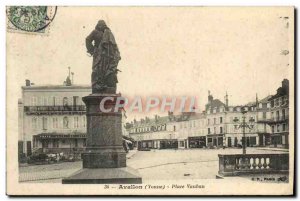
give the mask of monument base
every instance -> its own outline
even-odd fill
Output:
[[[122,168],[85,168],[78,171],[69,177],[62,180],[62,184],[140,184],[142,183],[142,179],[138,172],[138,171],[135,170],[129,167],[124,167]]]

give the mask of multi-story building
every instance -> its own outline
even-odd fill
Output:
[[[85,105],[82,100],[82,97],[91,93],[91,86],[74,85],[68,77],[66,81],[63,85],[56,85],[38,86],[34,85],[28,80],[26,80],[26,85],[22,87],[22,98],[18,101],[19,117],[19,153],[25,153],[26,155],[30,155],[35,151],[41,150],[45,152],[68,152],[76,150],[76,148],[81,148],[85,145],[86,131],[86,110]]]
[[[256,119],[257,117],[256,104],[246,104],[248,105],[240,106],[229,106],[226,112],[225,119],[226,124],[225,133],[225,137],[224,146],[229,147],[235,147],[239,145],[243,145],[244,141],[245,142],[247,146],[258,146],[259,144],[259,138],[257,132],[257,123]],[[240,126],[243,122],[243,121],[250,126],[251,126],[251,130],[250,128],[245,128],[245,135],[246,139],[245,140],[243,134],[243,130]],[[242,110],[246,110],[246,113],[242,114]],[[244,120],[242,119],[245,118]]]
[[[205,123],[206,119],[205,117],[205,113],[184,113],[180,115],[178,115],[178,116],[173,123],[177,128],[177,136],[179,136],[178,140],[179,144],[178,148],[201,148],[207,145],[206,138],[206,127]]]
[[[219,147],[224,145],[225,143],[225,133],[226,135],[225,128],[226,108],[228,106],[218,99],[214,99],[210,93],[209,91],[208,98],[208,102],[205,107],[206,120],[207,136],[207,145],[210,146],[214,146]]]
[[[289,125],[289,96],[289,81],[285,79],[275,95],[266,97],[260,100],[241,106],[229,106],[227,93],[224,103],[218,99],[214,99],[210,92],[208,98],[208,102],[205,106],[205,110],[201,113],[184,113],[176,115],[170,112],[168,116],[162,117],[156,116],[152,119],[147,117],[138,121],[135,120],[124,127],[123,134],[128,135],[136,141],[136,145],[140,148],[155,148],[159,149],[176,148],[197,148],[214,146],[217,147],[234,147],[242,145],[245,142],[249,146],[269,146],[288,147]],[[19,111],[19,152],[30,156],[32,152],[41,151],[48,153],[69,153],[80,152],[85,147],[86,133],[86,126],[85,105],[81,98],[91,93],[91,86],[74,85],[68,77],[63,85],[58,85],[38,86],[34,85],[27,80],[26,85],[22,87],[22,98],[18,101]],[[245,128],[246,138],[244,141],[242,129],[237,127],[242,121],[244,115],[246,124],[252,122],[252,129]],[[248,112],[245,114],[241,113],[244,108]]]
[[[282,86],[277,89],[277,93],[270,98],[269,97],[268,102],[270,110],[270,117],[269,122],[268,122],[271,128],[271,145],[277,147],[288,147],[289,143],[288,139],[289,137],[289,81],[285,78],[282,82]]]
[[[257,113],[256,117],[257,121],[257,131],[259,138],[259,146],[270,146],[271,142],[271,136],[270,138],[271,129],[268,123],[269,123],[270,116],[268,100],[271,98],[271,95],[268,96],[258,102],[256,109],[256,113]]]
[[[260,100],[256,96],[256,101],[245,105],[235,106],[229,106],[228,96],[226,92],[225,103],[215,98],[209,92],[208,97],[208,102],[205,106],[205,111],[201,113],[183,113],[179,115],[174,115],[171,113],[165,117],[160,117],[156,116],[154,120],[148,118],[128,123],[127,127],[130,137],[139,142],[139,147],[146,148],[190,148],[213,147],[233,147],[242,146],[245,142],[247,147],[262,146],[275,146],[288,147],[288,80],[284,79],[282,83],[282,87],[278,88],[277,93],[272,96],[268,96]],[[244,123],[248,125],[245,129],[245,140],[244,138],[243,129],[240,125]]]
[[[258,146],[257,124],[255,121],[256,117],[256,103],[253,103],[241,106],[228,106],[228,97],[227,92],[225,98],[225,103],[224,103],[218,99],[214,99],[212,95],[209,92],[208,98],[208,102],[205,109],[206,114],[207,128],[207,146],[224,147],[236,147],[243,144],[244,141],[242,129],[237,126],[242,123],[244,115],[246,123],[249,123],[249,119],[254,120],[254,124],[252,129],[246,128],[245,132],[246,134],[246,140],[247,146]],[[246,110],[248,113],[243,114],[241,110]]]
[[[125,124],[128,131],[130,137],[136,141],[136,145],[138,149],[149,148],[155,148],[160,149],[173,148],[178,147],[178,143],[176,134],[176,127],[172,124],[168,123],[171,121],[168,116],[166,117],[159,117],[157,114],[154,119],[146,118],[139,121],[134,120],[133,122]]]

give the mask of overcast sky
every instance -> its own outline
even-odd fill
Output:
[[[179,96],[184,95],[197,97],[199,107],[203,109],[207,101],[207,94],[209,89],[214,97],[223,101],[226,91],[228,91],[230,105],[243,104],[254,100],[257,92],[260,99],[270,94],[274,94],[284,78],[288,78],[290,73],[288,64],[291,58],[281,54],[282,50],[289,49],[292,40],[289,35],[291,28],[291,17],[287,20],[279,17],[292,15],[289,9],[251,8],[153,8],[140,8],[136,7],[128,8],[72,7],[59,7],[55,19],[51,24],[48,36],[13,33],[7,33],[8,52],[7,57],[9,73],[8,82],[14,82],[16,98],[21,96],[20,87],[25,84],[25,79],[29,79],[37,85],[62,84],[66,77],[69,65],[75,74],[74,80],[76,84],[90,84],[92,58],[87,56],[85,45],[85,38],[94,28],[99,19],[104,19],[114,35],[118,44],[122,59],[119,64],[120,69],[118,91],[127,96]],[[290,21],[289,29],[285,24]]]

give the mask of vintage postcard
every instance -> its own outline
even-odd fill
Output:
[[[96,7],[48,6],[6,6],[7,103],[7,195],[195,195],[199,196],[246,195],[294,195],[294,117],[295,113],[294,78],[294,7]]]

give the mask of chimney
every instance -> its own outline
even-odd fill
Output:
[[[258,94],[256,92],[256,106],[257,108],[259,103],[258,98]]]
[[[210,93],[210,91],[208,91],[208,103],[211,103],[213,99],[213,97]]]
[[[282,87],[285,92],[288,93],[289,89],[289,80],[288,79],[284,79],[282,82]]]
[[[73,86],[74,83],[74,72],[71,72],[72,77],[71,82]]]
[[[30,80],[26,79],[25,81],[26,85],[27,86],[31,86]]]
[[[155,115],[155,122],[158,122],[159,118],[159,116],[157,115]]]
[[[228,95],[226,90],[225,103],[226,103],[226,107],[228,107],[229,103],[228,105]]]

